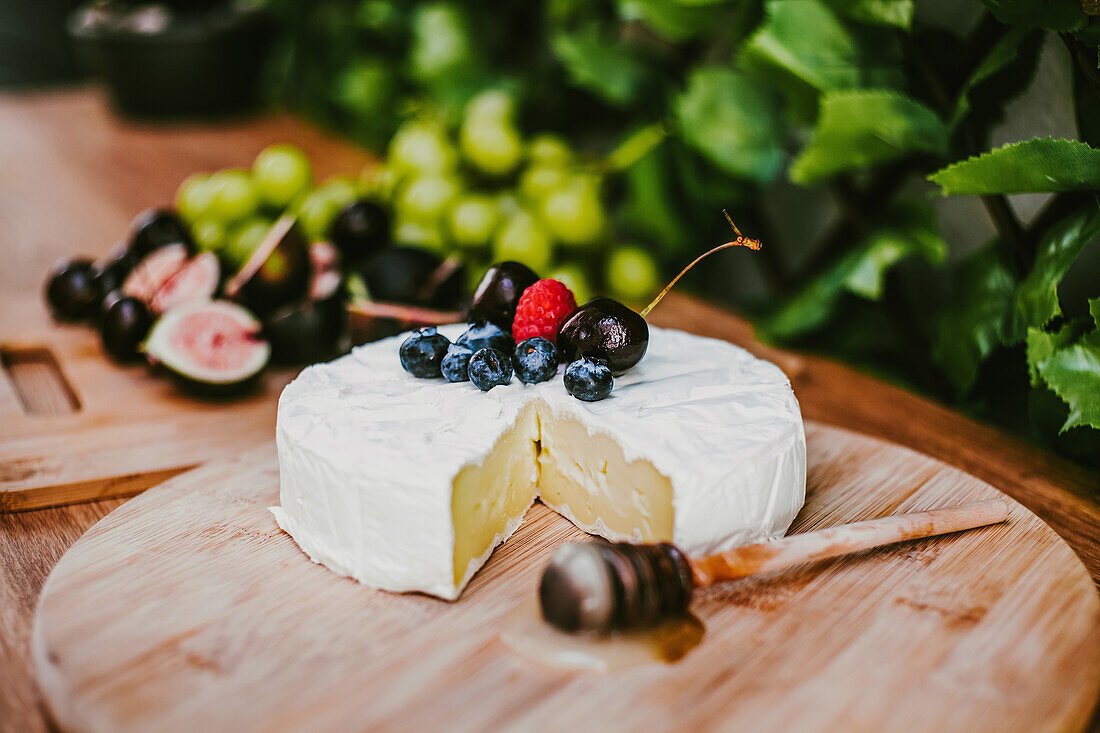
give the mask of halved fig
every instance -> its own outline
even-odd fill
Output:
[[[225,291],[227,296],[241,303],[257,314],[264,315],[284,306],[301,301],[309,292],[312,268],[308,244],[296,225],[294,216],[284,216],[274,223],[268,235],[233,278],[226,285]]]
[[[162,287],[185,265],[189,258],[188,249],[182,244],[172,244],[160,248],[141,259],[123,281],[122,290],[124,295],[138,298],[148,304]]]
[[[254,385],[270,358],[271,346],[260,336],[261,324],[251,312],[236,304],[225,301],[191,301],[170,309],[154,325],[142,348],[152,363],[167,369],[186,389],[209,396],[226,396],[239,393]]]
[[[155,294],[149,304],[152,311],[158,314],[163,313],[175,306],[194,300],[208,300],[213,297],[218,287],[220,276],[220,264],[217,256],[209,251],[196,256],[185,264],[165,282]]]

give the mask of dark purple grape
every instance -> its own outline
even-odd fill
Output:
[[[99,292],[96,284],[95,269],[93,262],[87,259],[73,259],[62,261],[55,265],[51,272],[46,284],[45,296],[53,317],[62,321],[74,321],[94,315],[97,305],[100,301]]]
[[[170,244],[183,244],[192,254],[196,249],[188,227],[173,211],[166,209],[147,209],[138,214],[131,223],[129,248],[134,258],[139,260],[155,250]]]
[[[119,362],[127,362],[135,360],[140,356],[140,345],[147,335],[153,323],[153,318],[146,304],[139,299],[127,295],[114,298],[104,313],[100,328],[103,347],[111,358]]]
[[[347,261],[359,261],[390,244],[391,217],[388,211],[376,203],[366,200],[357,200],[346,206],[333,221],[331,235],[332,242]]]

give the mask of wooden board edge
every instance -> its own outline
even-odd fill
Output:
[[[13,513],[108,499],[134,496],[175,476],[190,470],[202,464],[196,463],[177,467],[111,477],[9,491],[0,490],[0,513]]]

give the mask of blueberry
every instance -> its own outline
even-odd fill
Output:
[[[495,386],[508,384],[511,380],[513,369],[510,356],[506,352],[493,348],[483,348],[473,353],[468,364],[468,372],[470,380],[482,391],[487,391]]]
[[[468,365],[473,352],[467,347],[454,343],[449,345],[441,364],[441,370],[444,377],[451,382],[459,382],[468,381]]]
[[[547,381],[555,375],[557,370],[557,351],[555,345],[547,339],[540,337],[533,337],[520,342],[515,349],[515,367],[517,376],[523,383],[538,383]]]
[[[580,400],[589,402],[601,400],[607,397],[612,390],[613,384],[612,372],[609,366],[601,360],[583,357],[569,364],[564,375],[564,384],[566,389],[571,395]]]
[[[484,348],[494,348],[509,354],[514,347],[514,341],[512,337],[495,324],[487,321],[480,321],[470,324],[466,332],[461,335],[455,342],[460,345],[465,346],[475,352]]]
[[[432,378],[441,376],[441,364],[450,343],[447,338],[437,333],[437,329],[433,327],[426,327],[418,330],[401,344],[399,351],[400,361],[403,368],[412,375],[419,378]]]

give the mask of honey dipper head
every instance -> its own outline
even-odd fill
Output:
[[[646,627],[687,610],[692,590],[692,576],[685,556],[671,544],[643,545],[598,542],[594,543],[564,545],[556,551],[542,576],[539,592],[543,618],[553,626],[568,632],[587,631],[603,632]]]

